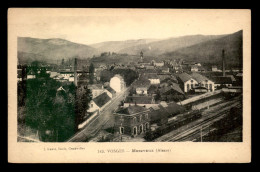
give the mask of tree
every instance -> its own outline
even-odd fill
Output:
[[[113,77],[113,73],[111,71],[107,70],[102,70],[104,71],[101,71],[100,81],[104,82],[102,83],[109,82],[111,81],[109,80]]]
[[[135,90],[132,86],[129,91],[129,96],[133,96],[135,94]]]
[[[58,92],[55,98],[54,105],[54,113],[55,113],[52,124],[55,132],[54,131],[54,136],[56,141],[65,141],[75,133],[75,129],[77,125],[75,123],[75,117],[76,115],[74,110],[75,104],[75,88],[74,84],[70,84],[66,90],[66,92],[62,90]]]
[[[75,121],[77,127],[81,122],[83,122],[86,116],[86,113],[89,108],[89,104],[92,99],[92,95],[91,90],[86,87],[88,86],[80,86],[77,90],[76,92],[75,107],[76,118]]]
[[[94,82],[94,75],[95,69],[93,63],[91,63],[89,69],[90,76],[89,81],[90,84],[93,84]]]
[[[64,141],[70,137],[75,133],[75,118],[76,114],[75,109],[75,101],[76,87],[72,84],[64,86],[66,91],[56,91],[61,85],[61,83],[53,79],[49,78],[37,78],[35,79],[27,80],[26,89],[26,100],[25,107],[26,111],[25,116],[25,124],[39,131],[40,140],[52,142],[53,141]]]
[[[54,112],[54,105],[53,101],[56,96],[56,90],[60,85],[61,84],[56,81],[51,79],[35,79],[27,80],[26,89],[26,101],[25,105],[26,109],[26,125],[38,130],[39,131],[44,135],[45,130],[54,130],[51,126],[51,121],[53,120],[52,118],[56,115]]]
[[[50,74],[46,73],[46,68],[44,67],[40,69],[40,73],[38,73],[40,74],[36,73],[36,77],[42,78],[46,78],[50,77]]]
[[[18,102],[18,107],[24,106],[25,105],[26,91],[26,83],[24,79],[23,81],[22,81],[17,84]]]

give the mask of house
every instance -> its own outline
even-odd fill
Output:
[[[164,66],[160,68],[163,74],[164,73],[169,73],[170,72],[168,67]]]
[[[215,89],[226,87],[229,87],[233,85],[233,83],[231,77],[218,76],[216,77],[212,77],[213,82],[214,80],[215,85]]]
[[[61,74],[55,71],[51,71],[50,74],[50,78],[53,78]]]
[[[163,101],[159,104],[164,107],[169,114],[170,116],[168,117],[171,117],[176,116],[176,115],[184,112],[185,110],[185,108],[184,107],[177,104],[173,101],[169,103],[163,102]]]
[[[226,77],[230,77],[233,83],[237,82],[236,81],[235,77],[232,75],[226,75]]]
[[[217,72],[218,70],[217,66],[215,64],[213,67],[212,65],[212,70],[213,72]]]
[[[145,73],[149,73],[156,74],[157,72],[157,70],[153,69],[146,69],[142,71],[143,75]]]
[[[140,95],[147,95],[148,94],[147,89],[148,91],[148,87],[137,87],[136,89],[136,93]]]
[[[137,88],[138,87],[149,87],[151,85],[150,82],[150,81],[146,76],[142,75],[141,75],[137,81],[132,85]]]
[[[110,98],[114,98],[116,95],[116,91],[110,87],[106,87],[105,92],[106,90],[106,92]]]
[[[133,88],[134,88],[136,93],[139,94],[147,94],[147,91],[151,84],[150,85],[150,80],[149,80],[146,78],[142,76],[133,84]]]
[[[153,70],[154,68],[154,66],[150,65],[146,65],[144,66],[146,70],[149,69],[149,70]]]
[[[70,77],[74,75],[74,72],[70,71],[61,71],[60,74],[65,80],[69,80]]]
[[[201,72],[205,72],[207,70],[202,66],[198,66],[198,71]]]
[[[154,60],[153,65],[156,67],[160,67],[164,66],[164,62],[155,62]]]
[[[128,135],[135,136],[142,134],[150,130],[150,115],[148,114],[149,110],[149,109],[146,108],[141,106],[136,105],[132,105],[134,106],[124,107],[119,109],[114,113],[115,119],[115,128],[116,132],[120,134],[124,134]]]
[[[209,91],[214,91],[215,89],[215,83],[211,80],[204,76],[198,73],[192,73],[190,76],[194,79],[195,79],[198,85],[196,86],[204,87]]]
[[[190,71],[194,72],[198,72],[199,70],[198,66],[197,65],[193,65],[190,67]]]
[[[186,73],[182,73],[178,75],[180,86],[183,90],[186,93],[190,91],[192,89],[197,85],[198,85],[198,82],[188,74]]]
[[[157,74],[154,74],[150,73],[145,75],[146,76],[149,81],[150,79],[150,83],[153,84],[160,84],[160,80]]]
[[[92,85],[88,85],[88,88],[91,90],[92,94],[92,98],[94,98],[98,96],[104,92],[104,88],[102,84],[94,84]]]
[[[196,67],[197,66],[201,66],[201,63],[197,62],[195,62]]]
[[[102,111],[105,106],[111,101],[111,99],[106,92],[103,92],[103,93],[96,97],[92,100],[91,100],[90,104],[90,108],[89,108],[88,112],[93,112],[99,110],[97,111]]]
[[[179,94],[184,95],[184,93],[180,87],[179,88],[179,84],[175,83],[171,83],[170,88],[177,92]]]
[[[36,73],[32,70],[30,70],[27,74],[27,79],[32,79],[36,78]]]
[[[68,80],[70,81],[68,82],[74,82],[74,75],[71,75]]]
[[[178,84],[174,83],[172,83],[172,85],[160,88],[159,90],[162,102],[163,101],[179,101],[184,99],[185,97],[184,98],[184,93],[181,88],[180,88]]]
[[[122,76],[118,74],[115,75],[115,76],[110,79],[110,86],[114,91],[115,89],[116,93],[123,91],[125,89],[126,85]]]
[[[124,101],[124,107],[127,107],[132,105],[136,105],[143,106],[148,108],[157,104],[152,96],[127,96]]]
[[[187,65],[185,66],[191,65],[195,65],[195,62],[191,61],[182,61],[182,65]]]
[[[182,73],[183,71],[182,66],[177,64],[174,64],[173,63],[172,68],[175,74],[176,73]]]
[[[152,124],[157,124],[159,126],[164,125],[168,123],[168,118],[170,115],[168,112],[162,105],[158,104],[158,105],[150,107],[149,110],[150,110],[148,114],[149,114],[151,119],[150,122]]]
[[[154,96],[152,95],[156,95],[158,90],[158,85],[151,85],[148,89],[148,94]]]
[[[164,75],[163,77],[163,75],[159,75],[160,81],[160,87],[172,85],[170,84],[174,83],[178,83],[178,82],[175,76],[168,76]]]

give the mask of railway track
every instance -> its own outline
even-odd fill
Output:
[[[161,142],[170,141],[176,141],[193,140],[188,138],[190,138],[195,137],[193,136],[199,133],[201,128],[209,126],[216,121],[224,117],[229,111],[231,107],[237,107],[241,108],[242,106],[241,102],[238,101],[240,101],[240,97],[236,100],[221,106],[216,107],[213,109],[222,109],[219,113],[215,114],[217,112],[208,112],[206,113],[208,117],[209,115],[211,116],[207,118],[200,122],[194,126],[183,132],[182,132],[172,135],[160,138],[155,139],[155,141],[163,141]],[[198,121],[201,120],[200,118]]]
[[[194,131],[195,133],[196,131],[201,129],[201,127],[207,127],[203,125],[205,125],[209,126],[210,124],[208,123],[212,123],[213,120],[225,114],[228,110],[225,111],[221,113],[206,119],[201,122],[195,126],[187,130],[186,131],[176,135],[176,136],[171,137],[163,140],[161,141],[177,141],[181,139],[181,138],[186,136],[186,134],[188,134],[193,135]]]
[[[214,115],[215,119],[213,117],[208,119],[206,122],[210,122],[206,124],[207,125],[202,124],[198,126],[196,127],[198,128],[194,129],[195,130],[189,133],[189,134],[182,137],[178,138],[174,140],[169,140],[172,141],[190,141],[195,139],[196,138],[200,137],[200,132],[204,132],[200,130],[202,129],[200,128],[204,128],[204,129],[209,127],[215,122],[219,120],[224,117],[228,112],[229,114],[229,110],[230,109],[226,110],[215,116]],[[243,106],[240,104],[237,105],[233,107],[236,107],[240,108]],[[210,132],[205,132],[205,133],[201,135],[203,136],[209,133]],[[214,120],[211,120],[212,119]]]

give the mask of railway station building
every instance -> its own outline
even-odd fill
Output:
[[[146,108],[141,106],[135,105],[125,108],[123,107],[118,110],[114,113],[115,117],[115,128],[116,132],[120,134],[124,134],[132,136],[136,136],[144,133],[150,130],[150,122],[151,118],[149,114],[148,115],[149,109]]]

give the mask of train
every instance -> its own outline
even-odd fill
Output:
[[[147,132],[144,138],[148,141],[151,141],[159,137],[176,129],[182,126],[198,119],[202,117],[202,114],[200,110],[192,110],[176,116],[168,119],[168,123],[160,127],[153,131]]]

